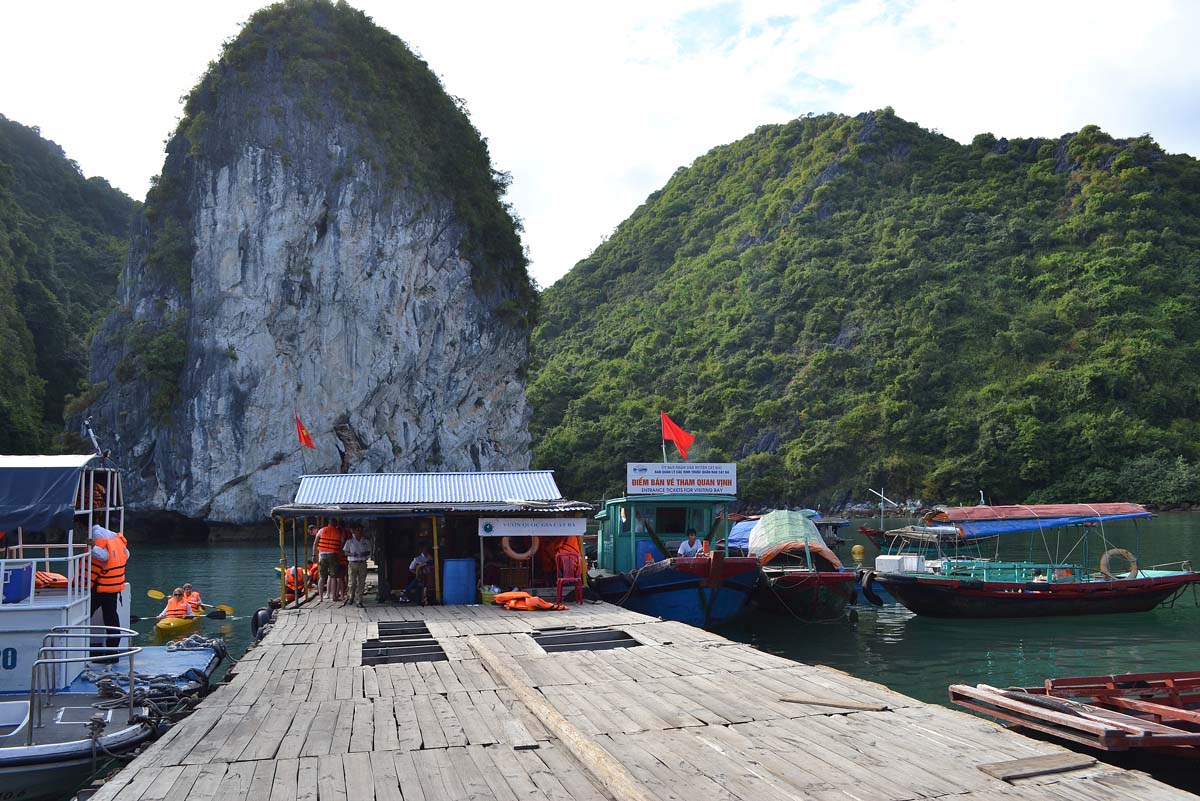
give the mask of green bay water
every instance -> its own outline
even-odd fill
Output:
[[[261,541],[253,543],[215,543],[168,541],[135,541],[130,544],[131,557],[127,570],[133,593],[131,613],[144,619],[131,627],[142,633],[139,644],[156,645],[166,642],[154,633],[154,618],[165,607],[165,600],[154,600],[146,596],[147,590],[156,589],[168,594],[176,587],[188,581],[200,592],[207,605],[224,604],[234,607],[234,617],[221,621],[204,618],[187,632],[225,639],[232,659],[242,656],[251,641],[250,619],[256,609],[265,605],[269,598],[278,597],[280,588],[276,567],[279,557],[279,545]],[[229,660],[220,667],[217,678],[222,677],[230,665]]]

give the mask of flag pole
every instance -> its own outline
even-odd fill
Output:
[[[665,438],[662,442],[663,463],[666,464],[667,462],[667,455],[665,445]]]

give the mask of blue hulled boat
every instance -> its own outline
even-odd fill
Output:
[[[604,600],[642,613],[705,628],[718,625],[736,617],[745,608],[759,581],[758,558],[730,556],[725,545],[727,523],[720,512],[735,500],[733,495],[661,494],[619,497],[608,501],[597,517],[601,522],[597,548],[597,567],[589,572],[589,582]],[[705,553],[692,558],[674,555],[690,528],[703,533]]]

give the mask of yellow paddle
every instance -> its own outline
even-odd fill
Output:
[[[212,610],[204,616],[215,619],[223,619],[227,616],[234,614],[234,608],[228,605],[215,605]],[[148,589],[147,596],[156,600],[162,600],[167,597],[162,591],[155,589]]]

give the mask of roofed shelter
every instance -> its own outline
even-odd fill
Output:
[[[291,523],[293,563],[302,565],[311,545],[307,536],[308,525],[338,520],[348,523],[367,523],[375,537],[375,551],[379,580],[393,590],[402,589],[407,578],[409,560],[428,543],[434,559],[435,594],[439,603],[443,600],[442,565],[446,559],[480,558],[479,576],[485,575],[489,549],[481,520],[500,518],[535,520],[584,517],[593,511],[591,504],[564,499],[550,471],[506,471],[502,472],[303,475],[293,503],[275,507],[271,515],[279,523],[282,570],[287,571],[287,527]],[[514,578],[517,569],[510,565],[506,578]],[[281,581],[281,598],[287,592]]]

